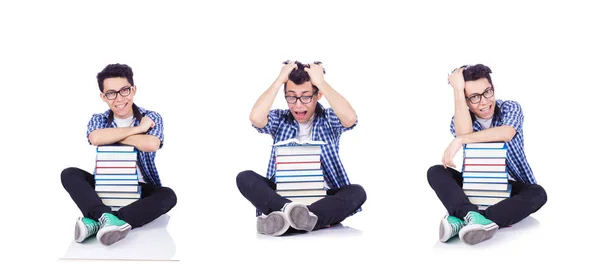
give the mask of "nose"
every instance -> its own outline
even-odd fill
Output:
[[[485,96],[481,95],[481,98],[479,103],[481,104],[485,104],[489,102],[490,100],[490,98],[486,98]]]

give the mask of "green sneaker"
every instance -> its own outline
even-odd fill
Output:
[[[440,242],[446,242],[450,239],[459,234],[459,232],[465,225],[464,221],[456,217],[448,215],[445,215],[440,224],[439,237]]]
[[[96,221],[92,219],[89,218],[79,217],[76,222],[75,231],[75,235],[74,237],[76,242],[80,243],[82,242],[87,238],[97,233],[100,227],[100,224]]]
[[[131,229],[132,228],[129,224],[110,213],[103,213],[99,220],[100,224],[100,228],[98,232],[97,237],[98,241],[102,244],[108,246],[126,237],[126,236]]]
[[[466,214],[465,219],[466,226],[460,230],[459,235],[460,239],[465,243],[470,245],[474,245],[487,240],[493,237],[499,228],[497,224],[475,211],[471,211]]]

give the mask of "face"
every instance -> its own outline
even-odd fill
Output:
[[[320,92],[315,96],[313,96],[314,92],[315,92],[310,81],[297,85],[291,81],[288,81],[285,92],[286,97],[290,96],[297,97],[310,97],[310,102],[305,104],[300,100],[303,100],[299,98],[293,103],[288,102],[288,106],[291,112],[295,119],[299,122],[306,122],[314,115],[316,107],[317,101],[321,98],[322,94]],[[303,98],[306,100],[307,98]]]
[[[103,101],[106,102],[109,107],[113,112],[116,117],[121,118],[127,118],[133,115],[132,104],[133,106],[133,98],[136,92],[136,87],[131,85],[126,78],[122,78],[108,78],[104,80],[104,88],[103,93],[99,95]],[[124,96],[122,95],[127,93],[129,87],[132,87],[128,95]],[[117,95],[114,99],[109,94]],[[119,94],[115,94],[112,92],[120,92]]]
[[[478,117],[484,119],[488,119],[493,117],[495,106],[495,97],[493,94],[493,88],[486,78],[482,78],[474,81],[469,81],[465,82],[465,93],[466,97],[472,100],[467,99],[467,104],[471,112],[475,114]],[[471,100],[476,101],[480,100],[474,104]],[[490,96],[488,99],[486,95]]]

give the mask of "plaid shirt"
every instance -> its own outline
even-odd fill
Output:
[[[144,180],[155,186],[161,186],[161,183],[156,166],[154,161],[156,152],[146,152],[138,151],[138,162],[137,162]],[[160,144],[159,149],[162,148],[164,139],[162,117],[158,113],[144,109],[133,104],[133,109],[135,120],[133,126],[138,126],[143,116],[147,116],[155,122],[155,126],[149,130],[146,134],[155,136],[160,139]],[[88,124],[87,135],[89,144],[92,144],[89,140],[89,136],[91,132],[98,129],[111,128],[117,128],[117,124],[114,120],[113,112],[110,110],[105,111],[107,112],[93,115]]]
[[[508,151],[507,154],[507,164],[508,174],[520,182],[531,184],[537,184],[534,176],[525,154],[524,149],[523,122],[524,118],[521,107],[516,101],[506,100],[508,101],[496,100],[496,107],[495,109],[491,127],[495,127],[504,125],[508,125],[512,127],[516,130],[516,134],[507,144]],[[476,119],[473,113],[470,112],[473,123],[473,132],[482,131],[482,126]],[[451,133],[456,137],[456,134],[454,126],[454,116],[451,122],[450,129]]]
[[[323,141],[327,144],[322,146],[321,160],[325,181],[329,188],[339,188],[351,184],[339,156],[339,144],[340,138],[343,133],[352,129],[358,124],[358,118],[355,124],[348,128],[344,127],[339,119],[335,114],[332,108],[325,108],[318,102],[315,113],[316,116],[313,122],[312,131],[312,140],[317,141]],[[294,118],[289,109],[274,109],[269,112],[267,125],[263,128],[258,128],[252,125],[259,133],[270,134],[273,138],[273,144],[278,142],[297,137],[299,130],[299,124]],[[266,177],[272,179],[275,173],[275,147],[273,147]],[[356,212],[362,211],[360,207]]]

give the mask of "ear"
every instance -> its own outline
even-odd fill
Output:
[[[137,88],[135,85],[133,86],[132,87],[131,95],[134,96],[135,96],[137,89]]]
[[[317,94],[317,100],[320,100],[322,96],[322,92],[319,91]]]
[[[101,100],[102,100],[107,103],[108,103],[106,97],[105,98],[104,93],[100,92],[100,96]]]

